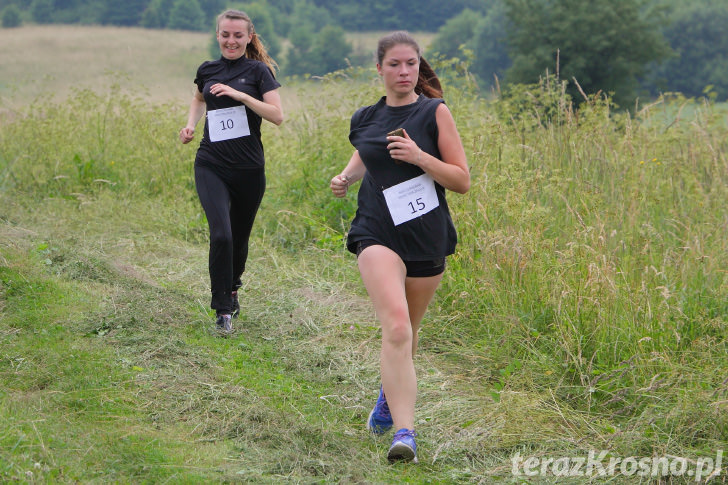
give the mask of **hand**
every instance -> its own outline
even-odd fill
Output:
[[[387,139],[390,143],[387,145],[390,155],[393,159],[417,165],[419,163],[421,156],[421,150],[413,140],[409,136],[405,129],[404,131],[404,137],[396,136],[388,136]]]
[[[223,96],[228,96],[238,101],[243,102],[244,95],[243,93],[232,88],[231,87],[221,83],[216,83],[210,87],[210,93],[218,97]]]
[[[186,144],[190,142],[194,137],[195,129],[189,127],[185,127],[180,131],[179,136],[183,144]]]
[[[339,174],[332,178],[330,185],[333,194],[337,197],[342,198],[347,194],[349,183],[347,176],[343,174]]]

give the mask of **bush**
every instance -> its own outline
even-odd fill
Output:
[[[5,28],[10,28],[19,27],[22,23],[20,11],[16,5],[10,5],[4,9],[2,15],[2,26]]]
[[[206,30],[206,26],[204,22],[204,13],[196,0],[177,0],[174,4],[170,13],[170,17],[167,27],[171,29],[180,30],[202,31]]]

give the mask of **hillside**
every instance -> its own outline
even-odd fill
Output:
[[[195,71],[200,62],[207,58],[209,35],[202,33],[125,28],[74,26],[30,26],[14,29],[0,29],[0,58],[4,59],[0,67],[0,98],[2,108],[23,107],[36,98],[51,96],[58,101],[77,89],[91,89],[97,92],[106,92],[112,88],[119,89],[122,93],[162,102],[175,101],[191,96]]]

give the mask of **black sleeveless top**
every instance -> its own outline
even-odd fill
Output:
[[[387,148],[387,133],[401,127],[405,129],[409,135],[424,152],[441,159],[438,147],[438,131],[435,112],[443,99],[420,96],[413,104],[394,107],[386,105],[386,98],[382,97],[377,104],[361,108],[352,115],[349,139],[358,152],[367,170],[358,193],[358,208],[347,237],[347,248],[355,253],[356,242],[371,239],[393,250],[405,261],[423,261],[441,258],[454,253],[457,237],[446,200],[444,187],[435,182],[439,207],[421,216],[395,226],[382,190],[424,174],[423,170],[415,165],[404,162],[397,164],[391,157]]]

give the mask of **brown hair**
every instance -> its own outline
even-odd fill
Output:
[[[229,9],[218,15],[216,23],[216,32],[219,32],[219,24],[223,19],[242,20],[246,21],[248,25],[248,32],[251,38],[249,43],[246,48],[245,55],[248,58],[260,61],[266,64],[270,69],[274,75],[278,68],[278,64],[267,52],[259,36],[255,33],[255,29],[252,21],[248,15],[242,11]]]
[[[380,38],[377,49],[377,61],[381,65],[387,51],[393,47],[402,44],[410,46],[416,51],[419,59],[419,71],[418,80],[415,89],[415,93],[424,95],[430,98],[443,98],[443,91],[440,82],[435,72],[426,60],[422,57],[420,46],[408,32],[404,31],[397,31]]]

